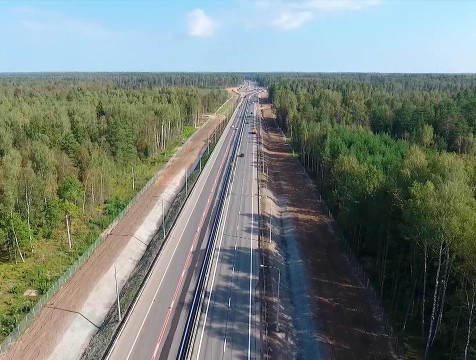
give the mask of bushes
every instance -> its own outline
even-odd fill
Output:
[[[127,202],[123,200],[116,197],[112,198],[114,199],[109,199],[106,203],[105,205],[106,211],[108,218],[113,219],[127,206]]]
[[[51,279],[47,272],[47,270],[44,265],[36,265],[30,275],[29,284],[31,287],[38,290],[43,294],[47,292],[49,288],[52,283]]]
[[[196,128],[192,126],[184,126],[183,133],[184,138],[188,139],[191,135],[195,132]]]

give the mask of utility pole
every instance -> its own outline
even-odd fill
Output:
[[[67,229],[67,233],[69,245],[69,249],[73,248],[72,247],[71,237],[70,233],[69,216],[67,213],[65,216],[65,220]]]
[[[280,305],[280,281],[281,277],[280,273],[280,269],[277,267],[269,265],[265,265],[261,264],[260,267],[263,268],[272,268],[278,271],[278,279],[277,298],[277,311],[276,320],[277,318],[276,327],[276,331],[279,332],[279,325]]]
[[[266,165],[266,194],[267,198],[269,196],[268,193],[268,186],[269,178],[268,165]]]
[[[164,204],[164,202],[163,195],[161,199],[162,201],[162,222],[163,234],[164,240],[166,236],[165,221]]]
[[[280,274],[280,270],[279,268],[275,268],[278,270],[278,288],[277,295],[278,299],[277,308],[277,322],[276,331],[279,332],[279,324],[280,306],[280,278],[281,278]]]
[[[186,190],[185,188],[186,192],[186,197],[188,194],[188,183],[187,174],[187,170],[185,167],[185,184]]]
[[[270,210],[269,227],[269,243],[273,242],[272,241],[272,206],[270,206]]]
[[[132,190],[135,190],[135,186],[134,171],[134,167],[132,167]]]
[[[114,272],[115,280],[115,285],[116,293],[117,305],[118,311],[119,321],[122,321],[121,309],[120,306],[119,295],[117,279],[117,273],[116,266],[114,266],[115,274]]]

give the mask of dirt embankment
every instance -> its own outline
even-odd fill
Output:
[[[240,96],[240,94],[238,90],[238,87],[229,87],[231,88],[226,88],[226,90],[230,96]]]
[[[268,186],[270,199],[266,201],[265,212],[265,223],[271,217],[274,231],[271,244],[265,228],[263,241],[265,261],[280,268],[282,280],[280,332],[275,332],[276,288],[275,274],[267,270],[267,292],[269,344],[269,358],[316,358],[317,354],[303,354],[309,350],[302,346],[308,335],[301,332],[302,324],[297,324],[300,314],[306,311],[306,301],[297,300],[293,293],[305,290],[313,322],[312,339],[317,346],[320,358],[341,360],[360,359],[394,359],[389,338],[385,333],[383,324],[375,317],[366,289],[358,279],[346,256],[342,254],[338,240],[332,233],[330,225],[331,219],[326,215],[323,205],[317,197],[311,181],[285,141],[276,124],[270,105],[265,98],[260,99],[262,113],[264,117],[262,134],[265,162],[268,166],[269,177]],[[304,268],[303,279],[297,270],[293,252],[294,246]],[[267,193],[264,188],[263,197]]]

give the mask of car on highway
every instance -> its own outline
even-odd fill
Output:
[[[240,157],[244,157],[244,153],[241,153],[237,156]]]
[[[258,129],[254,128],[253,127],[252,134],[257,134],[257,130]]]

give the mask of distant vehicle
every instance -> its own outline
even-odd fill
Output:
[[[254,128],[253,127],[252,134],[257,134],[257,130],[258,129]]]
[[[245,124],[249,124],[249,121],[246,121]]]
[[[241,153],[237,156],[240,157],[244,157],[244,153]]]
[[[250,113],[251,114],[253,114],[252,110]]]

